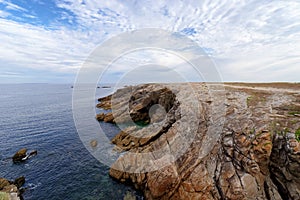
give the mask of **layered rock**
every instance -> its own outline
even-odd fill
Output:
[[[109,117],[106,121],[117,123],[123,130],[111,140],[116,146],[116,150],[123,152],[110,169],[110,175],[119,181],[131,183],[138,189],[143,191],[146,199],[268,199],[272,200],[289,199],[300,199],[300,145],[295,135],[296,130],[300,127],[300,120],[296,113],[300,110],[300,84],[285,85],[284,89],[269,85],[256,85],[252,87],[235,84],[210,84],[194,83],[192,84],[170,84],[166,85],[150,84],[121,89],[109,97],[102,99],[98,107],[112,109],[106,114],[102,114],[98,119],[103,120]]]
[[[144,85],[134,92],[134,95],[129,95],[133,92],[134,88],[130,87],[118,91],[113,95],[97,99],[101,102],[97,106],[97,108],[101,108],[106,110],[113,109],[116,116],[114,116],[112,112],[105,113],[101,113],[96,116],[96,120],[113,123],[119,122],[118,123],[138,122],[146,124],[149,124],[151,116],[149,116],[149,112],[151,108],[155,105],[159,105],[164,108],[168,112],[172,108],[175,100],[175,94],[172,93],[172,91],[164,87],[160,87],[148,85]],[[150,90],[145,88],[149,87],[153,88]],[[126,114],[130,111],[129,115],[127,117]],[[155,114],[155,110],[153,110],[152,114]]]

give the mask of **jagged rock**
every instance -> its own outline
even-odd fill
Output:
[[[26,156],[27,150],[26,148],[23,148],[21,149],[17,152],[16,153],[12,158],[13,160],[13,162],[19,162],[23,161],[24,157],[25,159],[27,155]]]
[[[149,111],[151,107],[157,104],[158,104],[164,108],[167,113],[173,106],[175,101],[175,95],[172,91],[167,88],[159,88],[151,90],[150,91],[146,89],[142,88],[137,90],[133,92],[128,103],[129,105],[130,114],[131,118],[134,122],[140,122],[140,121],[149,123],[150,121]]]
[[[130,87],[131,91],[127,88],[119,90],[113,95],[106,97],[98,99],[101,102],[96,106],[99,108],[112,109],[113,112],[97,114],[96,118],[98,121],[102,121],[112,123],[127,123],[131,121],[136,122],[140,122],[145,124],[149,124],[152,117],[152,121],[161,121],[165,117],[163,112],[160,111],[163,109],[157,109],[161,107],[167,112],[172,108],[175,101],[175,96],[172,91],[164,87],[153,88],[150,92],[145,87],[141,87],[136,89]],[[121,100],[125,100],[126,103],[126,96],[124,90],[130,93],[130,98],[127,98],[128,102],[127,108]],[[115,106],[112,106],[112,102],[114,102]],[[151,113],[149,114],[150,109]],[[130,119],[127,117],[130,116]],[[126,116],[126,114],[130,114]]]
[[[28,155],[27,153],[27,149],[25,148],[21,149],[12,157],[13,162],[15,163],[22,162],[36,155],[37,155],[37,150],[35,150],[31,151]]]
[[[25,183],[25,177],[23,176],[20,177],[15,179],[14,184],[17,188],[21,188]]]
[[[101,113],[96,115],[96,119],[99,121],[104,121],[105,115],[104,113]]]
[[[299,189],[300,181],[300,143],[296,141],[294,135],[288,134],[284,137],[279,138],[276,134],[273,143],[273,149],[271,156],[270,169],[272,181],[274,182],[278,189],[278,191],[282,198],[291,199],[300,199]],[[290,146],[291,142],[295,144],[295,146]]]
[[[37,155],[37,150],[34,150],[29,153],[29,157],[31,157]]]
[[[12,184],[7,186],[6,186],[1,190],[2,192],[11,193],[19,193],[18,190],[17,186],[16,186]]]
[[[115,163],[111,166],[110,175],[121,182],[131,182],[135,188],[143,191],[146,199],[204,199],[208,200],[225,199],[239,200],[254,199],[267,199],[271,200],[300,199],[300,144],[296,139],[294,133],[300,126],[297,116],[289,115],[297,107],[300,97],[300,85],[293,86],[294,93],[284,89],[274,92],[269,88],[263,88],[247,87],[243,85],[225,84],[225,91],[218,90],[217,84],[207,84],[195,83],[191,85],[183,84],[175,84],[165,85],[149,84],[119,90],[110,97],[113,118],[115,123],[121,123],[129,121],[128,116],[133,122],[146,121],[148,126],[142,127],[132,123],[111,140],[118,148],[124,151]],[[163,120],[151,120],[150,107],[158,103],[166,111]],[[186,88],[193,87],[197,94],[197,102],[192,101],[191,93]],[[213,90],[214,87],[217,92],[211,95],[209,90]],[[191,115],[196,110],[196,118]],[[223,124],[223,128],[218,128],[218,124]],[[106,113],[100,117],[105,119]],[[226,94],[224,98],[221,98],[222,94]],[[287,117],[278,117],[282,115]]]
[[[6,186],[10,185],[11,184],[9,180],[8,182],[8,180],[4,178],[0,178],[0,190],[1,190]]]
[[[96,119],[99,121],[103,121],[107,123],[115,123],[114,117],[112,113],[110,112],[108,113],[101,113],[96,115]]]
[[[111,109],[111,98],[112,97],[111,95],[106,97],[100,98],[97,100],[101,103],[98,103],[96,107],[99,108],[101,108],[107,110]]]
[[[105,122],[114,123],[114,118],[112,113],[109,113],[105,114],[105,116],[103,120]]]

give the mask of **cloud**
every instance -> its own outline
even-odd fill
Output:
[[[11,77],[16,78],[22,77],[20,73],[16,72],[4,71],[5,72],[0,72],[0,77],[5,78],[13,78]]]
[[[0,11],[0,18],[4,18],[9,16],[10,14],[8,12],[1,10]]]
[[[16,22],[8,16],[18,17],[12,11],[23,12],[31,20],[39,20],[38,16],[29,14],[33,12],[27,8],[23,8],[15,4],[0,0],[0,4],[5,4],[6,10],[0,11],[0,36],[1,40],[0,53],[1,66],[21,67],[26,68],[48,70],[53,72],[74,74],[96,46],[105,40],[124,32],[144,28],[159,28],[183,34],[193,40],[203,48],[215,62],[225,81],[299,81],[300,68],[298,67],[300,51],[300,2],[296,0],[283,1],[279,0],[269,1],[254,0],[244,1],[220,0],[212,1],[208,0],[202,1],[118,1],[114,0],[110,1],[83,0],[79,1],[67,0],[55,0],[57,15],[60,19],[53,19],[52,25],[31,25],[26,22]],[[169,65],[175,60],[165,55],[146,54],[140,51],[140,55],[124,57],[122,62],[114,67],[111,74],[119,74],[131,70],[133,66],[149,63],[151,59],[155,62],[159,59]],[[67,21],[71,26],[61,23]],[[116,48],[123,43],[119,43]]]
[[[28,10],[24,8],[12,3],[8,1],[0,1],[0,3],[3,3],[4,4],[6,9],[9,10],[20,11],[27,12]]]
[[[256,79],[269,81],[272,80],[283,80],[294,81],[300,79],[292,74],[286,77],[268,76],[270,74],[275,73],[274,66],[282,66],[281,70],[289,68],[294,72],[296,63],[289,60],[289,56],[294,54],[300,52],[300,43],[298,42],[300,38],[300,15],[298,11],[300,8],[300,2],[296,1],[260,1],[256,0],[248,1],[204,1],[200,3],[195,1],[190,1],[189,3],[178,1],[171,3],[166,1],[154,2],[137,1],[133,2],[126,2],[110,1],[105,3],[101,3],[97,1],[88,0],[86,1],[60,1],[59,6],[72,11],[83,26],[96,27],[101,27],[109,32],[116,33],[137,28],[156,27],[182,33],[194,40],[201,46],[207,49],[211,49],[210,53],[213,59],[215,59],[226,81],[235,80],[247,80]],[[112,23],[104,24],[103,21],[118,23],[118,26],[113,25],[114,29],[110,30]],[[255,76],[255,73],[260,73],[260,76]],[[281,55],[281,61],[277,58]],[[225,60],[227,62],[219,62]]]
[[[0,47],[1,65],[20,66],[39,69],[46,69],[56,71],[73,71],[74,66],[76,68],[80,67],[80,63],[86,58],[89,52],[94,46],[90,41],[85,38],[85,34],[75,31],[68,30],[63,28],[59,30],[48,30],[42,27],[39,27],[27,24],[22,24],[8,20],[1,19],[0,28],[0,38],[2,38],[2,43]]]

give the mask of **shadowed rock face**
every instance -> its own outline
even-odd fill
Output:
[[[101,102],[97,106],[98,108],[102,108],[107,110],[112,109],[116,112],[115,115],[117,116],[113,116],[113,113],[101,113],[96,116],[97,120],[112,123],[116,123],[115,119],[118,118],[118,123],[127,123],[130,121],[145,124],[149,124],[152,116],[148,115],[151,108],[155,108],[155,105],[160,105],[167,113],[174,106],[175,100],[175,94],[169,89],[165,87],[158,87],[146,85],[136,88],[129,87],[124,89],[119,90],[113,95],[97,99]],[[123,116],[128,113],[130,114],[127,116]],[[115,103],[112,107],[112,101]],[[153,110],[153,111],[155,115],[155,110]],[[151,88],[149,91],[150,86]]]
[[[130,115],[133,122],[148,121],[148,127],[137,127],[132,124],[122,130],[112,141],[118,151],[125,151],[111,167],[110,175],[119,181],[132,183],[136,188],[143,191],[146,199],[268,199],[272,200],[289,199],[300,199],[300,144],[294,134],[300,126],[299,110],[300,106],[300,84],[273,85],[254,85],[250,87],[243,84],[224,84],[225,91],[216,89],[214,84],[208,85],[197,83],[192,84],[146,85],[126,88],[118,91],[112,96],[101,100],[99,105],[111,105],[105,108],[111,108],[115,106],[115,112],[102,115],[104,120],[108,115],[113,119],[109,122],[126,122],[126,112]],[[155,104],[159,104],[165,111],[164,121],[153,121],[149,115],[150,107]],[[197,106],[192,102],[186,87],[192,87],[197,96]],[[189,116],[189,110],[196,110],[199,115],[195,117]],[[142,160],[145,154],[151,154],[149,158]],[[159,167],[151,171],[150,165]],[[222,128],[215,128],[219,123]],[[182,136],[193,139],[185,140]],[[210,90],[218,90],[212,94]],[[180,152],[179,156],[173,156]]]
[[[130,115],[131,119],[135,122],[141,122],[150,123],[150,120],[149,111],[151,107],[157,104],[161,105],[165,110],[167,113],[174,106],[175,98],[175,94],[171,93],[173,92],[167,88],[160,88],[160,89],[148,91],[149,90],[141,90],[135,91],[131,97],[130,96],[129,105]]]

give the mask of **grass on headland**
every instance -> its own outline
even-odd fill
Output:
[[[248,107],[257,105],[259,103],[265,103],[266,101],[267,100],[265,95],[257,94],[254,93],[253,95],[247,97],[246,102]]]
[[[295,135],[296,139],[299,143],[300,141],[300,127],[296,130]]]
[[[0,200],[7,200],[11,199],[9,198],[9,194],[8,194],[4,192],[0,192]]]
[[[300,114],[300,111],[291,111],[287,113],[290,115],[295,115]]]

